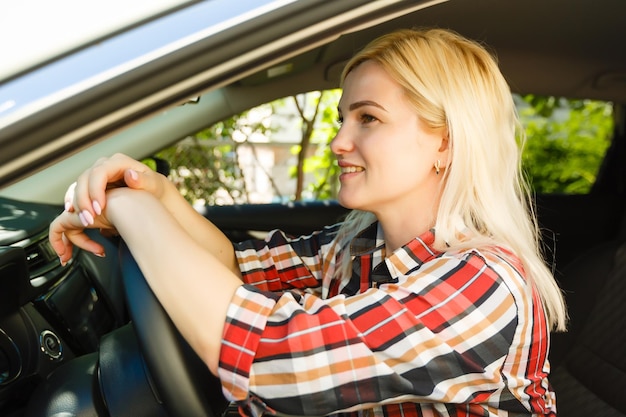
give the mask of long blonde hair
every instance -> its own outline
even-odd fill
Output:
[[[521,261],[528,278],[536,286],[550,326],[559,330],[565,330],[567,315],[562,293],[545,263],[540,250],[540,236],[528,186],[521,171],[521,149],[525,140],[509,87],[492,55],[482,46],[451,31],[440,29],[402,29],[383,36],[373,41],[349,61],[342,74],[342,82],[351,71],[365,61],[376,61],[403,88],[409,101],[422,120],[433,129],[446,128],[449,134],[450,163],[443,172],[441,199],[435,223],[436,237],[434,245],[437,250],[449,250],[496,245],[510,249]],[[350,240],[365,227],[376,220],[372,213],[354,210],[347,217],[338,233],[340,239]],[[346,252],[337,273],[341,276],[350,272],[351,256]]]

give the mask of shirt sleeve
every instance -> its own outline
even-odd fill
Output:
[[[325,228],[310,235],[293,238],[279,230],[274,230],[263,240],[250,240],[234,244],[235,253],[244,282],[264,291],[278,292],[287,290],[308,289],[321,287],[323,276],[332,276],[334,271],[336,243],[333,239],[338,225]]]
[[[519,360],[528,361],[527,353],[533,333],[527,335],[523,329],[534,329],[532,302],[525,281],[512,267],[498,264],[496,269],[479,253],[471,251],[463,254],[444,255],[428,261],[415,271],[399,277],[397,283],[385,284],[354,296],[339,295],[326,300],[311,294],[273,293],[248,285],[238,288],[228,311],[220,360],[219,374],[227,398],[249,405],[263,399],[265,407],[296,415],[322,415],[399,402],[484,403],[497,408],[506,402],[507,408],[527,413],[529,408],[524,393],[530,383]]]

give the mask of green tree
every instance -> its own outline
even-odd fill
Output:
[[[527,139],[526,146],[523,153],[523,166],[535,192],[540,193],[564,193],[573,194],[588,193],[595,181],[600,164],[609,144],[613,130],[612,103],[589,100],[569,100],[562,98],[528,95],[521,98],[518,108]]]
[[[246,179],[241,168],[237,150],[242,145],[248,143],[249,138],[255,134],[267,134],[270,130],[269,116],[272,112],[265,111],[265,117],[251,117],[251,112],[261,113],[262,108],[257,108],[242,113],[220,122],[161,151],[155,156],[170,162],[170,178],[177,186],[182,195],[192,204],[199,202],[206,204],[236,204],[249,202],[246,186]]]
[[[338,166],[334,162],[334,158],[330,150],[329,143],[336,134],[338,129],[337,123],[338,117],[337,107],[341,91],[337,89],[312,92],[293,97],[300,120],[301,138],[299,145],[295,146],[293,150],[298,158],[291,176],[296,178],[296,190],[294,198],[297,201],[302,199],[305,186],[305,178],[306,174],[312,175],[314,180],[306,187],[312,199],[327,199],[336,197],[337,183],[339,172]],[[309,149],[313,145],[317,151],[311,156],[307,157]]]
[[[336,132],[337,106],[340,90],[329,90],[323,92],[317,91],[277,100],[234,116],[218,123],[161,151],[155,156],[170,162],[170,178],[177,186],[182,195],[191,203],[212,204],[235,204],[249,202],[245,172],[239,161],[239,148],[244,145],[250,148],[257,162],[255,143],[249,139],[257,133],[271,138],[272,128],[271,118],[279,114],[286,118],[286,113],[294,113],[288,109],[295,108],[295,113],[288,116],[300,128],[301,134],[298,143],[291,151],[297,156],[297,162],[290,173],[296,182],[295,193],[291,196],[283,196],[269,171],[265,173],[274,190],[275,197],[280,200],[288,199],[301,200],[304,193],[315,198],[333,198],[336,194],[338,169],[327,145]],[[316,150],[314,156],[307,158],[313,146]],[[314,177],[314,183],[307,183],[306,178]],[[262,164],[256,163],[257,168],[263,168]],[[258,114],[264,115],[260,120]]]

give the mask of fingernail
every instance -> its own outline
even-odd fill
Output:
[[[89,226],[94,224],[94,219],[91,213],[86,210],[83,210],[79,216],[81,220],[81,221],[85,227]],[[82,217],[81,217],[80,216],[82,215]]]
[[[94,220],[93,216],[89,211],[85,210],[83,211],[83,215],[85,219],[89,225],[93,225],[94,224]]]
[[[94,253],[94,255],[101,258],[105,258],[106,256],[105,252],[101,252],[99,253]]]
[[[129,170],[129,174],[133,180],[137,180],[138,179],[138,175],[136,171],[131,169]]]
[[[67,264],[66,260],[65,262],[60,256],[59,259],[59,260],[62,267],[65,267]]]
[[[89,225],[84,215],[84,212],[82,212],[78,214],[78,216],[83,226],[86,227]]]
[[[97,201],[94,200],[92,204],[94,211],[96,214],[97,215],[101,215],[102,213],[102,209],[100,205]]]
[[[72,205],[71,202],[67,201],[66,203],[65,201],[65,211],[69,211]]]

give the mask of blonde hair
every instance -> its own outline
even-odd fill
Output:
[[[403,28],[374,40],[348,62],[342,74],[342,82],[351,71],[365,61],[376,61],[403,88],[409,101],[421,119],[432,129],[446,129],[449,135],[450,159],[448,167],[443,171],[441,197],[435,224],[436,235],[434,247],[439,250],[450,250],[497,245],[509,249],[521,260],[528,279],[533,282],[541,299],[550,326],[564,331],[567,318],[564,300],[561,291],[544,261],[540,249],[540,236],[528,186],[521,171],[521,149],[524,139],[509,86],[502,75],[494,58],[484,47],[451,31],[439,29],[417,30]],[[364,228],[376,220],[372,213],[354,210],[347,217],[338,233],[338,238],[350,240]],[[342,276],[351,272],[351,253],[345,253],[337,273]]]

